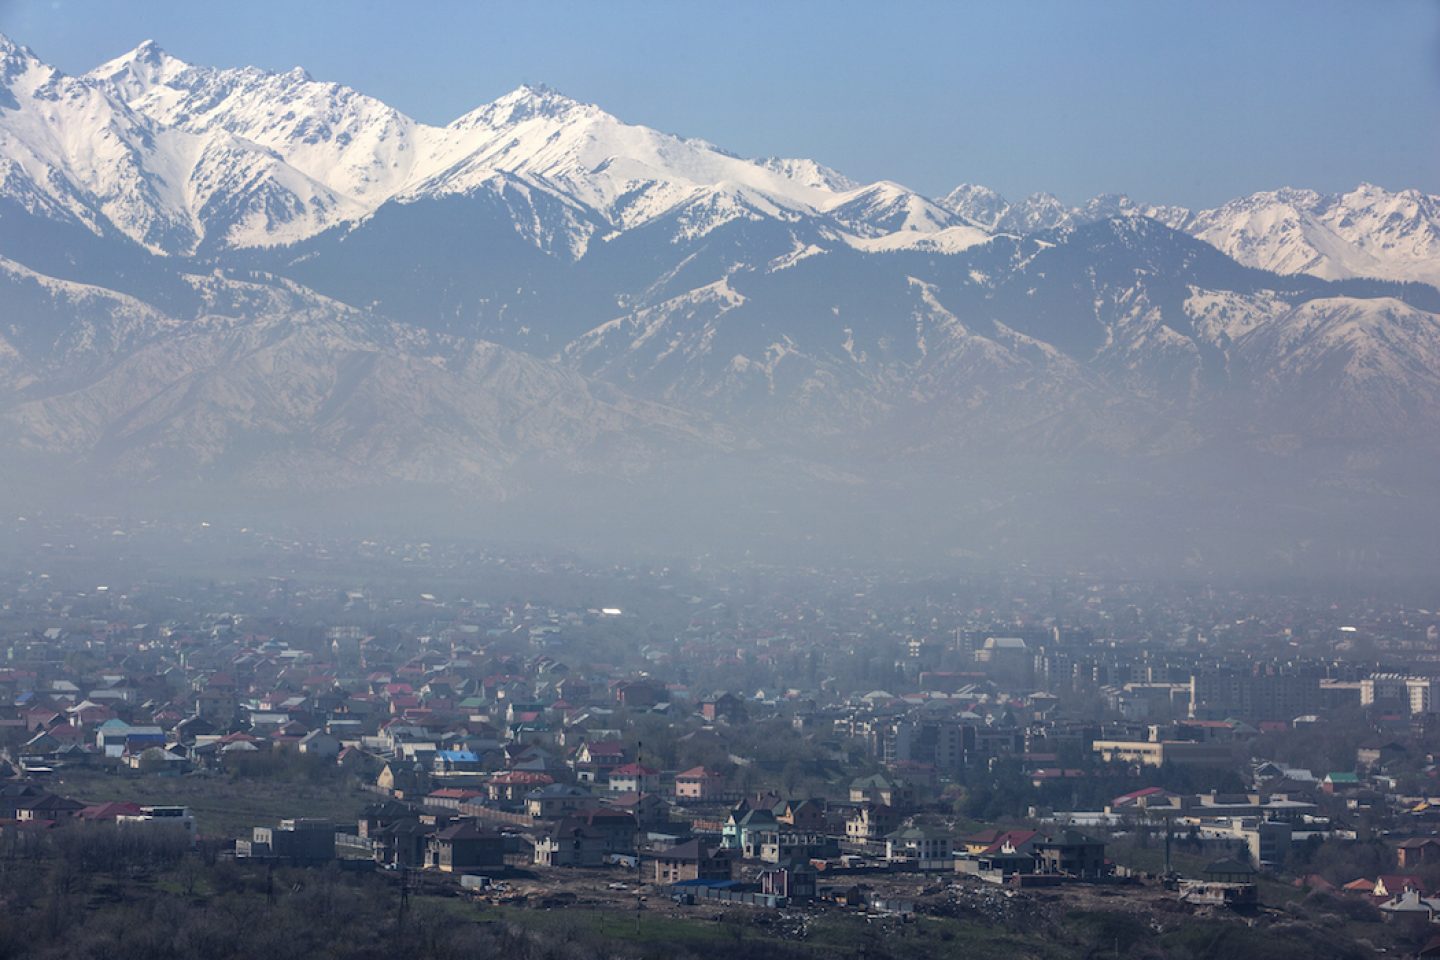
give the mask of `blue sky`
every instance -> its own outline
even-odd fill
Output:
[[[569,3],[248,1],[223,4],[171,0],[0,0],[0,30],[66,71],[80,72],[149,38],[189,62],[287,69],[301,64],[315,76],[353,85],[423,120],[442,123],[525,82],[544,82],[628,120],[711,141],[742,155],[812,156],[862,180],[891,178],[928,193],[942,193],[961,181],[987,184],[1012,197],[1045,189],[1072,203],[1102,191],[1126,192],[1139,199],[1199,206],[1281,184],[1340,190],[1362,181],[1440,193],[1440,4],[1429,0],[1244,0],[1109,2],[706,2],[609,0]]]

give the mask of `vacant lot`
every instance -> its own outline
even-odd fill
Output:
[[[69,770],[53,785],[55,790],[89,803],[127,801],[143,804],[182,804],[191,808],[202,836],[226,838],[247,835],[251,826],[272,825],[279,819],[290,817],[328,818],[341,823],[355,821],[361,808],[376,796],[349,783],[311,783],[193,774],[182,777],[130,776],[121,773]]]

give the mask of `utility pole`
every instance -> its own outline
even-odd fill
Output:
[[[409,867],[402,867],[400,873],[400,893],[397,923],[397,933],[402,932],[405,924],[409,902]]]
[[[1172,873],[1172,862],[1171,857],[1172,843],[1171,818],[1167,816],[1165,822],[1165,845],[1164,849],[1165,853],[1164,865],[1165,873],[1167,877]]]
[[[635,855],[637,875],[636,881],[635,935],[638,941],[640,930],[640,914],[642,903],[641,887],[643,880],[641,849],[641,841],[639,835],[640,827],[638,821],[639,805],[637,804],[637,815],[635,847]],[[643,741],[637,741],[637,750],[636,765],[643,770]],[[637,796],[643,796],[643,791],[639,791]],[[638,775],[643,778],[643,773]],[[643,784],[643,779],[638,782]]]

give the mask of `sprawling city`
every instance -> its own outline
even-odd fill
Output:
[[[301,956],[344,947],[443,956],[476,950],[667,952],[769,956],[939,956],[952,949],[1018,956],[1205,955],[1217,944],[1255,956],[1406,954],[1429,940],[1439,879],[1440,613],[1393,598],[1138,581],[730,564],[622,564],[487,551],[443,542],[302,539],[224,524],[18,518],[4,525],[30,562],[0,582],[0,728],[4,733],[0,871],[10,940],[69,944],[77,926],[110,954],[168,955],[147,938],[219,937],[227,950]],[[138,559],[163,542],[224,548],[231,570],[193,560],[189,574],[161,574]]]

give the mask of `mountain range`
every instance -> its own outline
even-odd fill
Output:
[[[1197,211],[1105,195],[1073,208],[1044,193],[1013,202],[974,184],[932,198],[894,182],[860,183],[811,159],[738,157],[712,144],[633,125],[544,87],[524,86],[441,127],[421,123],[372,97],[304,73],[191,66],[148,42],[82,76],[69,76],[0,36],[0,432],[19,471],[81,473],[140,488],[208,484],[316,492],[411,484],[491,503],[512,502],[561,477],[580,490],[668,490],[641,503],[765,490],[754,503],[831,503],[878,518],[917,514],[951,541],[1025,526],[1031,551],[1047,516],[1111,510],[1110,496],[1172,515],[1237,517],[1280,498],[1299,519],[1276,528],[1274,557],[1311,541],[1301,520],[1356,504],[1340,527],[1376,529],[1431,499],[1440,410],[1440,197],[1364,184],[1337,196],[1286,187]],[[995,506],[1022,488],[1033,492],[1023,506]]]

